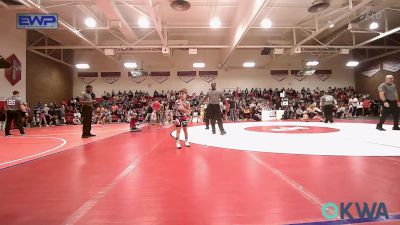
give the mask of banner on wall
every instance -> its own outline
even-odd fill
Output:
[[[274,79],[280,82],[281,81],[282,81],[288,77],[289,71],[290,70],[271,70],[271,75],[273,78]]]
[[[44,14],[34,13],[18,13],[16,16],[16,28],[19,29],[58,29],[58,14],[56,13],[48,13]]]
[[[12,86],[13,86],[18,83],[21,79],[21,63],[18,58],[15,54],[12,54],[12,55],[6,58],[6,60],[11,66],[5,70],[5,76],[6,78]]]
[[[303,73],[299,73],[302,71],[298,70],[291,70],[291,74],[293,77],[295,79],[299,81],[300,81],[304,80],[307,76]]]
[[[121,77],[121,72],[101,72],[101,74],[100,75],[102,79],[106,82],[110,84],[112,84],[119,80]]]
[[[379,64],[369,67],[362,72],[361,73],[366,76],[371,77],[375,75],[375,74],[381,70],[380,64]]]
[[[143,81],[147,79],[148,75],[149,74],[145,71],[141,70],[135,70],[133,71],[129,71],[128,73],[128,77],[133,81],[138,84],[142,83]]]
[[[150,75],[152,78],[154,80],[161,84],[162,83],[169,79],[170,75],[170,72],[168,71],[159,71],[157,72],[151,72]]]
[[[316,70],[315,75],[316,73],[316,75],[320,80],[325,81],[330,78],[331,74],[332,74],[332,70]]]
[[[188,83],[193,80],[195,79],[197,72],[195,71],[178,71],[177,74],[178,78],[186,83]]]
[[[86,84],[90,84],[95,81],[98,77],[98,72],[78,72],[78,77],[81,81],[82,82]]]
[[[199,71],[199,76],[205,81],[209,83],[217,78],[218,74],[218,71]]]
[[[399,59],[388,60],[384,62],[383,63],[383,69],[391,72],[396,72],[400,70],[400,59],[398,58]]]

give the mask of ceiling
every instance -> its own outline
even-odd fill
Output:
[[[229,59],[241,49],[251,49],[258,54],[262,48],[285,48],[285,54],[293,54],[295,48],[300,47],[303,52],[323,57],[337,56],[341,49],[379,49],[383,52],[398,50],[400,46],[396,40],[391,41],[398,31],[394,30],[400,26],[400,0],[330,0],[330,7],[321,13],[309,13],[308,9],[315,0],[187,0],[192,4],[188,11],[176,11],[170,7],[170,0],[8,0],[1,0],[0,5],[0,10],[11,10],[22,12],[58,13],[61,25],[58,30],[40,30],[41,35],[56,41],[50,44],[39,40],[40,37],[35,36],[36,40],[31,40],[27,50],[44,53],[44,49],[63,50],[89,49],[104,53],[104,49],[113,49],[117,53],[113,56],[107,56],[118,63],[126,55],[161,52],[161,47],[170,47],[170,54],[165,54],[171,60],[175,51],[179,49],[196,48],[201,49],[217,49],[222,53],[218,63],[223,66],[229,65]],[[94,28],[87,28],[83,20],[89,17],[95,19],[98,25]],[[210,28],[210,20],[217,16],[221,22],[221,28]],[[150,22],[149,28],[143,28],[138,25],[138,20],[142,17],[147,18]],[[261,28],[261,21],[267,18],[272,21],[272,28]],[[380,24],[378,29],[373,31],[369,30],[369,25],[374,20]],[[382,34],[382,39],[371,39]],[[335,23],[333,28],[328,27],[330,23]],[[352,23],[352,28],[348,29],[348,23]]]

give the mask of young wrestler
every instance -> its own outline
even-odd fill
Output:
[[[301,120],[301,122],[307,121],[306,122],[313,120],[311,119],[317,119],[321,121],[321,122],[323,121],[321,117],[317,114],[321,112],[321,110],[315,105],[317,104],[313,103],[306,109],[308,110],[304,111],[303,118]]]
[[[176,135],[176,146],[179,150],[181,147],[179,137],[180,137],[180,133],[181,127],[183,127],[185,138],[185,145],[186,147],[190,147],[190,145],[188,141],[188,133],[187,129],[188,121],[190,114],[190,103],[186,100],[187,92],[187,91],[184,87],[183,89],[179,91],[179,98],[175,103],[175,115]]]

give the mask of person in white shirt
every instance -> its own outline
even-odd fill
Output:
[[[81,123],[81,115],[79,111],[77,111],[74,113],[73,124],[78,125],[82,124]]]
[[[357,112],[356,111],[356,116],[359,115],[364,115],[363,110],[363,105],[364,105],[362,101],[361,100],[357,102],[356,110]]]
[[[354,98],[350,98],[349,100],[349,104],[352,108],[352,116],[355,117],[356,117],[357,111],[357,106],[358,100],[355,96]]]
[[[296,114],[295,118],[297,119],[302,118],[304,113],[302,109],[300,108],[302,107],[300,107],[296,109]]]

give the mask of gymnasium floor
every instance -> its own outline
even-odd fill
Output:
[[[387,224],[391,225],[400,224],[400,132],[392,131],[389,124],[386,132],[375,131],[374,121],[343,120],[334,124],[289,122],[249,122],[224,124],[228,134],[223,136],[204,130],[204,125],[194,124],[188,129],[192,146],[178,150],[174,147],[173,127],[152,126],[151,128],[143,127],[140,133],[128,132],[129,124],[95,125],[93,131],[97,136],[92,139],[80,139],[81,126],[71,126],[27,129],[27,136],[0,137],[0,224],[38,224],[42,225],[63,224],[175,224],[189,225],[256,224]],[[376,219],[328,220],[323,217],[320,207],[329,201],[338,205],[342,202],[384,202],[390,216],[389,220]]]

